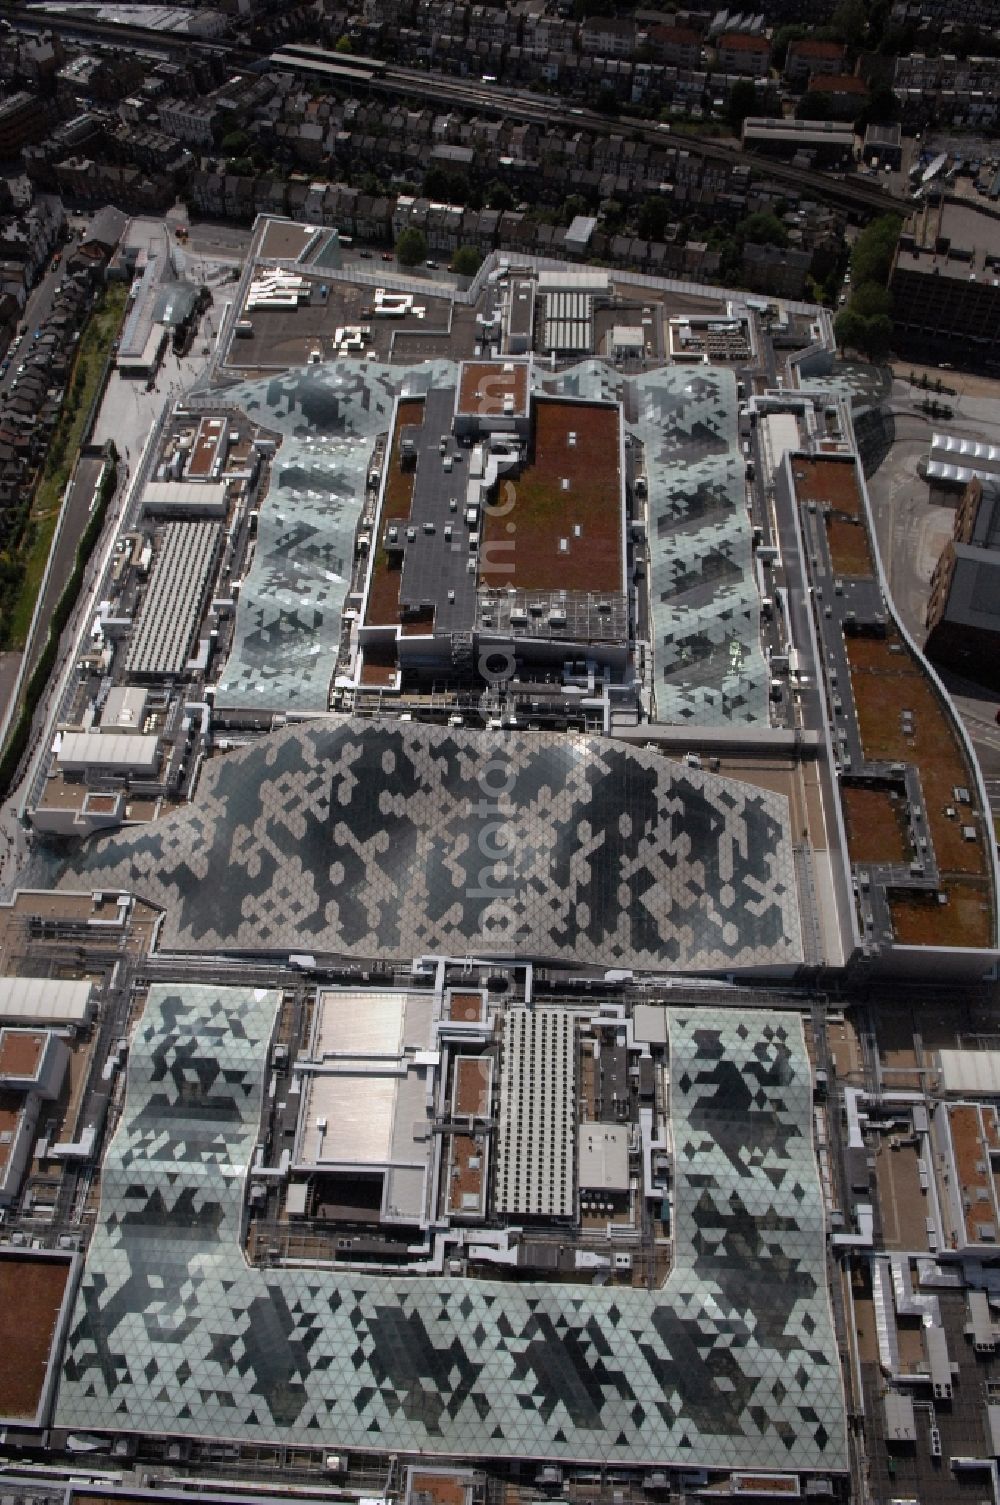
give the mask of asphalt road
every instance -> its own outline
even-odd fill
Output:
[[[5,713],[10,699],[13,693],[20,668],[23,653],[14,651],[0,653],[0,720]]]
[[[924,415],[896,409],[896,439],[884,462],[868,481],[880,553],[895,607],[906,629],[922,644],[930,579],[945,542],[953,534],[954,508],[930,502],[928,484],[918,475],[917,466],[927,458],[933,425]]]
[[[926,460],[933,429],[943,429],[996,442],[1000,435],[1000,413],[989,411],[996,406],[986,398],[946,398],[955,410],[954,420],[931,422],[913,404],[926,394],[911,389],[907,381],[894,382],[892,403],[897,436],[885,460],[868,480],[878,544],[893,602],[902,623],[921,647],[925,636],[925,617],[931,575],[946,541],[953,535],[954,507],[931,502],[928,484],[917,473],[917,464]],[[938,671],[969,733],[986,781],[1000,778],[1000,730],[995,719],[1000,698],[992,691],[944,671]]]
[[[0,381],[0,394],[9,391],[21,361],[25,360],[32,348],[34,329],[43,327],[51,311],[57,286],[66,274],[61,264],[55,271],[48,270],[30,294],[18,323],[26,325],[26,331],[17,350],[9,352],[4,358],[9,367]],[[19,652],[0,654],[0,721],[5,715],[16,685],[22,658]],[[69,527],[64,536],[72,539],[70,561],[60,576],[58,565],[50,574],[50,590],[58,579],[65,580],[71,568],[78,528]],[[70,228],[76,237],[88,222],[84,216],[69,217]],[[37,635],[32,651],[33,661],[45,640],[43,632]],[[52,599],[39,622],[47,623],[54,603]],[[62,249],[63,256],[72,247],[72,243]]]
[[[0,380],[0,393],[7,392],[17,373],[18,364],[26,360],[33,346],[33,335],[35,330],[43,327],[51,311],[54,300],[56,286],[62,281],[64,271],[61,265],[55,272],[47,271],[28,297],[25,308],[18,321],[18,325],[24,324],[27,329],[16,351],[10,350],[4,358],[9,364],[8,370]]]
[[[32,637],[26,646],[29,674],[44,646],[52,613],[71,574],[80,537],[85,527],[95,499],[103,463],[100,458],[81,457],[74,479],[64,503],[64,516],[56,537],[46,587]]]
[[[1000,727],[996,722],[997,711],[1000,706],[1000,697],[994,692],[945,670],[938,670],[940,676],[962,717],[979,758],[984,778],[987,782],[1000,780]]]

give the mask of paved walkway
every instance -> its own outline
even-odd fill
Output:
[[[100,457],[86,456],[81,458],[71,487],[64,503],[64,517],[54,544],[54,551],[42,603],[34,624],[34,630],[26,646],[27,674],[31,672],[43,650],[54,610],[72,572],[78,545],[96,499],[97,489],[104,462]]]

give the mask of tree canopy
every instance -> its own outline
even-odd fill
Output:
[[[512,210],[515,200],[509,188],[500,180],[494,178],[488,186],[485,194],[486,202],[489,208],[496,211]]]
[[[476,247],[468,245],[457,247],[452,258],[451,265],[451,270],[459,275],[471,277],[477,272],[482,261],[482,255]]]
[[[892,300],[888,289],[875,282],[865,282],[856,288],[850,301],[850,305],[853,313],[863,318],[870,318],[891,314]]]
[[[841,0],[834,10],[829,29],[833,35],[842,40],[853,50],[859,49],[865,40],[868,22],[868,8],[863,0]]]
[[[426,259],[428,250],[426,238],[422,231],[414,227],[409,227],[401,232],[396,242],[395,251],[400,265],[407,266],[414,266]]]
[[[851,272],[856,287],[868,282],[874,282],[886,286],[901,227],[900,217],[893,215],[886,215],[874,220],[858,236],[851,254]]]
[[[657,241],[662,240],[671,217],[671,205],[664,196],[650,196],[644,201],[638,213],[637,225],[638,233],[642,238]]]
[[[738,79],[730,91],[726,112],[727,121],[735,135],[739,135],[746,117],[755,111],[757,99],[757,93],[753,83],[748,79]]]
[[[737,227],[737,236],[745,242],[761,245],[786,246],[788,242],[787,230],[780,220],[772,213],[765,211],[757,211],[741,221]]]
[[[887,285],[901,226],[898,216],[890,215],[874,220],[858,236],[851,254],[852,290],[849,304],[834,320],[835,336],[840,347],[858,350],[874,361],[883,360],[890,352],[893,334],[891,314],[892,300]]]
[[[221,151],[228,157],[237,157],[245,155],[251,143],[251,138],[245,130],[237,129],[229,132],[222,137],[220,144]]]

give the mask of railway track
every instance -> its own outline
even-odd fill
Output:
[[[417,98],[550,127],[571,125],[599,134],[627,132],[649,144],[670,145],[732,168],[748,168],[760,176],[810,194],[857,216],[909,211],[909,201],[890,194],[876,184],[846,175],[810,170],[755,155],[714,138],[672,134],[668,125],[626,115],[612,117],[528,90],[515,90],[495,84],[428,73],[370,57],[339,53],[310,44],[287,43],[267,54],[222,38],[202,38],[133,25],[118,25],[75,14],[34,13],[21,6],[12,6],[5,17],[15,29],[35,33],[50,29],[69,39],[131,45],[138,52],[167,57],[193,48],[221,56],[229,66],[259,72],[280,68],[310,76],[334,88]]]

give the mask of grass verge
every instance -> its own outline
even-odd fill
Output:
[[[0,798],[7,795],[21,761],[29,745],[32,721],[56,662],[60,637],[71,615],[82,585],[86,565],[100,536],[117,481],[117,457],[109,452],[109,460],[98,491],[96,502],[79,541],[73,570],[55,606],[44,647],[23,691],[20,708],[0,757]]]
[[[119,330],[128,297],[128,284],[110,284],[103,290],[83,330],[42,475],[34,495],[21,549],[23,575],[12,606],[6,648],[23,650],[50,551],[64,493],[79,450],[107,357]]]

